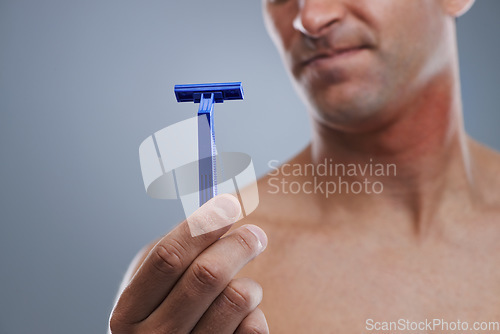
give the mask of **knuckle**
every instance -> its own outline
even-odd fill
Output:
[[[177,327],[173,326],[164,323],[160,323],[153,326],[149,326],[141,329],[141,331],[137,331],[137,333],[160,334],[166,334],[164,333],[173,334],[179,334],[183,332]]]
[[[192,267],[192,271],[195,282],[195,286],[203,292],[212,291],[212,290],[220,287],[224,280],[224,275],[221,267],[213,263],[208,264],[204,262],[195,262]]]
[[[183,269],[182,250],[177,241],[174,241],[163,244],[158,244],[153,251],[152,258],[152,265],[159,271],[165,274],[169,274],[176,273]]]
[[[234,312],[239,313],[247,312],[251,310],[255,303],[254,297],[248,289],[237,288],[230,283],[223,292],[221,301]]]
[[[127,324],[122,321],[119,316],[117,316],[114,312],[111,317],[109,321],[109,328],[110,332],[114,334],[117,333],[124,333],[129,330],[130,325]]]
[[[245,252],[250,253],[255,253],[256,251],[256,247],[252,241],[253,236],[254,235],[250,236],[251,232],[247,232],[240,231],[240,232],[235,234],[234,237],[238,243],[244,250]]]
[[[250,324],[246,325],[244,325],[238,332],[238,334],[268,334],[269,332],[268,330],[261,327],[261,326]]]

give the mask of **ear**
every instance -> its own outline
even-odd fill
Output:
[[[471,8],[475,1],[476,0],[442,0],[442,5],[445,12],[454,17],[458,17],[464,14]]]

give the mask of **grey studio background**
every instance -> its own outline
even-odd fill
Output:
[[[100,0],[71,1],[65,0],[0,0],[0,262],[0,333],[104,333],[116,290],[129,261],[142,246],[165,233],[183,217],[180,202],[154,200],[147,197],[142,182],[137,149],[142,140],[161,128],[194,115],[197,108],[194,104],[176,104],[172,85],[179,83],[243,81],[246,95],[245,102],[233,101],[216,107],[217,138],[219,150],[244,152],[252,156],[258,175],[265,174],[269,160],[285,160],[307,144],[310,132],[304,108],[294,93],[278,56],[264,31],[259,0],[106,1]],[[466,126],[473,137],[499,150],[500,98],[500,45],[498,41],[500,4],[499,0],[478,0],[474,9],[458,21]]]

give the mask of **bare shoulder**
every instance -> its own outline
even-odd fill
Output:
[[[474,162],[472,167],[476,172],[475,174],[477,178],[476,181],[487,202],[499,207],[500,210],[500,153],[476,141],[471,140],[471,155]]]

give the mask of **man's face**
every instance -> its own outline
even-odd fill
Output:
[[[408,101],[414,100],[423,87],[445,70],[453,58],[453,19],[442,9],[442,0],[263,0],[266,25],[300,93],[304,98],[315,118],[324,124],[344,131],[355,132],[373,130],[397,117]]]

